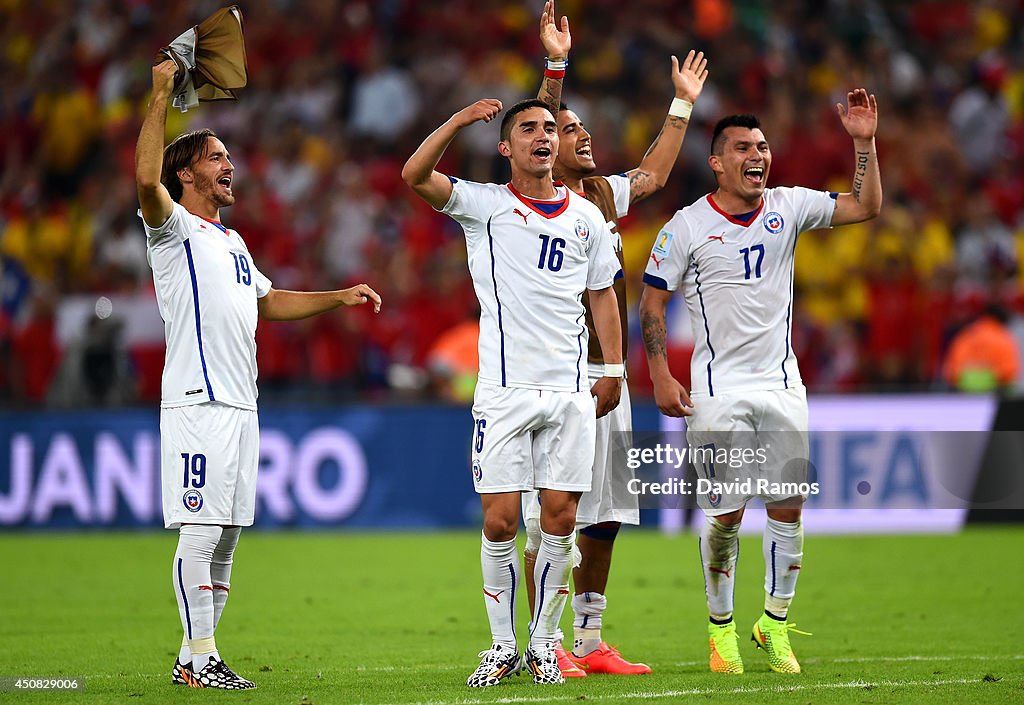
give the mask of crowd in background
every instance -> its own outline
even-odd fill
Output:
[[[601,174],[636,167],[660,127],[673,94],[669,56],[701,48],[709,58],[710,74],[668,186],[621,221],[632,311],[654,235],[674,211],[715,188],[707,162],[710,127],[724,113],[758,113],[774,157],[769,183],[848,191],[853,170],[853,148],[834,111],[848,89],[863,86],[879,98],[878,146],[886,198],[881,216],[870,223],[802,236],[797,252],[793,341],[810,391],[937,390],[951,384],[942,367],[953,337],[985,310],[1000,310],[999,324],[1020,338],[1024,293],[1024,5],[1020,0],[884,2],[880,0],[777,1],[729,0],[560,0],[555,10],[570,17],[573,45],[563,97],[588,125]],[[260,269],[281,289],[332,289],[365,280],[382,293],[385,308],[375,317],[366,306],[301,322],[262,324],[257,332],[261,395],[284,400],[431,398],[447,392],[438,341],[454,330],[471,337],[477,312],[460,229],[418,201],[400,180],[400,167],[422,139],[456,110],[482,97],[497,97],[507,105],[536,93],[544,64],[536,29],[542,2],[495,0],[266,0],[242,5],[250,82],[236,103],[212,103],[168,117],[168,137],[193,127],[212,127],[227,144],[237,169],[233,189],[239,202],[222,213],[226,225],[241,232]],[[154,297],[134,186],[134,147],[151,84],[150,65],[158,49],[222,5],[206,0],[168,3],[149,0],[0,1],[0,391],[3,405],[148,403],[159,397],[162,341],[124,342],[126,321],[103,302]],[[479,181],[507,179],[494,125],[477,124],[458,136],[439,167],[444,172]],[[88,308],[73,340],[60,341],[56,325],[63,306],[83,299],[102,302]],[[689,345],[687,323],[673,326],[673,368],[684,378]],[[647,380],[641,344],[634,343],[630,355],[633,388],[642,395]]]

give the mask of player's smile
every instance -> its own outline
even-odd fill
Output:
[[[562,165],[571,170],[587,174],[591,173],[597,168],[593,157],[591,136],[584,127],[581,120],[572,110],[561,110],[558,117],[560,142],[559,154]]]

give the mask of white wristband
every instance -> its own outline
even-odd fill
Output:
[[[625,373],[625,364],[615,364],[605,363],[603,375],[604,377],[619,378],[623,378]]]
[[[688,120],[691,114],[693,107],[692,103],[683,99],[678,98],[674,98],[668,112],[669,115]]]
[[[545,68],[549,70],[566,70],[568,65],[568,59],[550,59],[546,57],[545,60]]]

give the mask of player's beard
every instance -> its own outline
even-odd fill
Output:
[[[219,184],[214,180],[201,174],[195,174],[195,188],[198,195],[206,198],[218,208],[228,207],[234,204],[235,198],[233,194],[228,194],[223,192]]]

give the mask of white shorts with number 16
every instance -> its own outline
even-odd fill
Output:
[[[524,491],[537,488],[583,492],[590,490],[595,446],[596,418],[594,402],[588,389],[580,392],[547,391],[521,388],[507,388],[481,383],[476,388],[473,407],[474,429],[473,433],[472,468],[475,489],[479,494]]]

